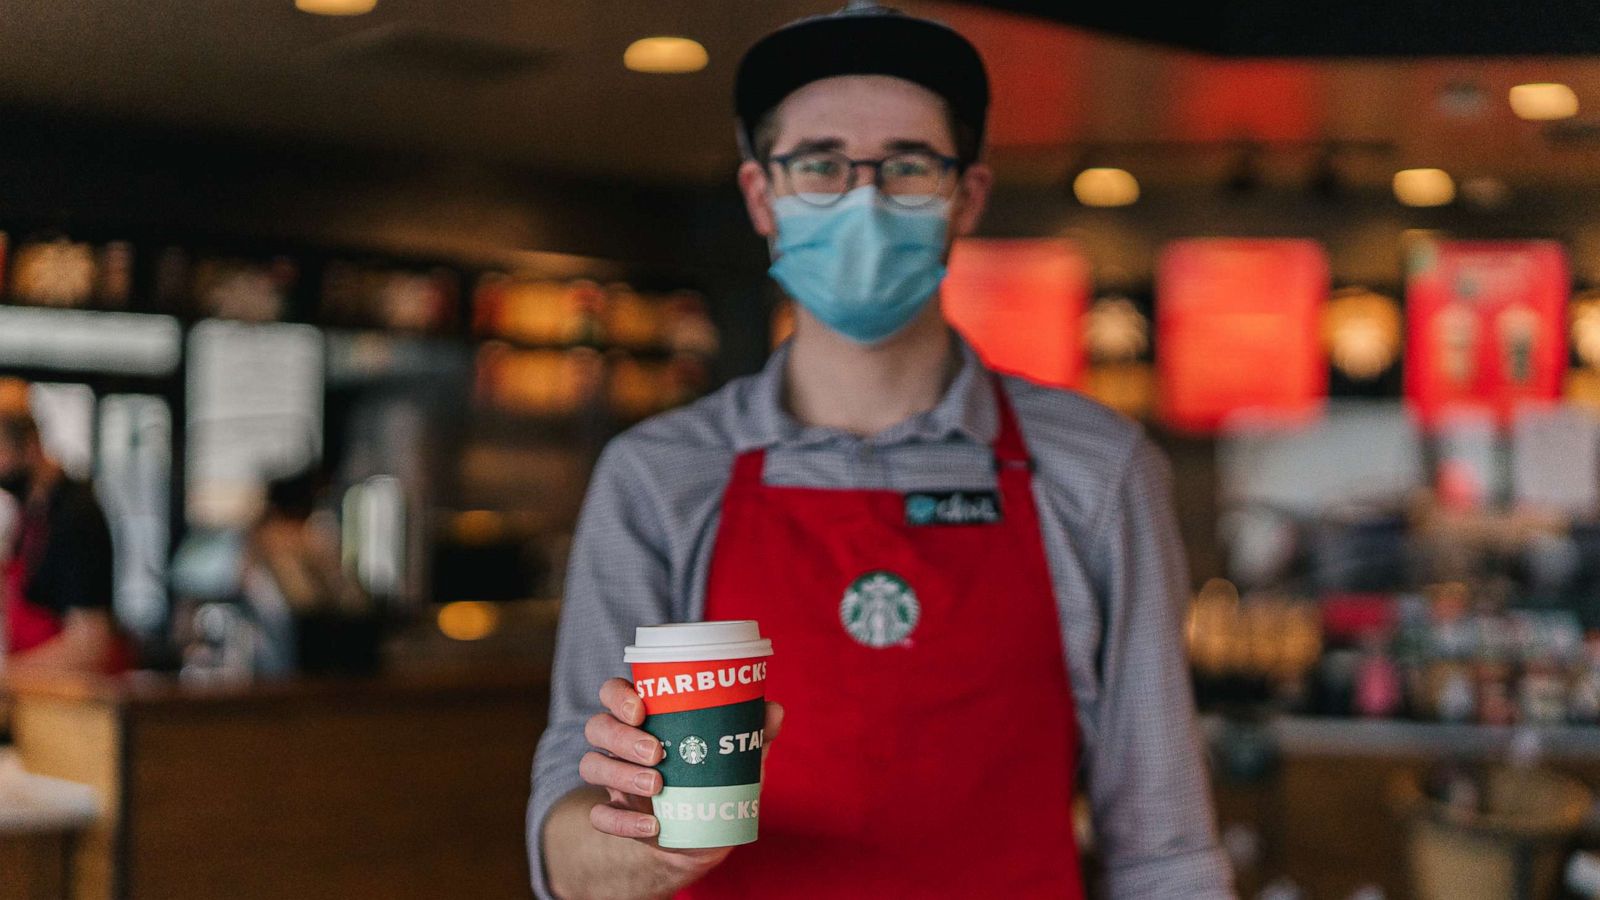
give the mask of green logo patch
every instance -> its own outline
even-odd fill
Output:
[[[913,589],[899,575],[883,570],[875,570],[858,577],[847,589],[840,606],[840,620],[848,634],[862,645],[875,648],[887,647],[905,641],[915,627],[920,617],[920,605]]]

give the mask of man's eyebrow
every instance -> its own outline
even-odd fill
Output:
[[[824,151],[836,151],[842,149],[844,143],[842,139],[834,137],[810,138],[801,140],[788,152],[793,153],[800,153]]]
[[[932,153],[936,155],[945,155],[940,153],[927,141],[912,139],[897,139],[884,142],[885,151],[891,153],[899,153],[917,151]]]

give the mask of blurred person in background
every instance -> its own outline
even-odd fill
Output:
[[[840,13],[802,20],[763,38],[741,60],[734,93],[744,159],[737,176],[755,232],[770,244],[773,277],[796,303],[795,333],[759,372],[688,407],[649,420],[610,443],[596,468],[575,537],[559,628],[549,721],[535,759],[527,836],[536,892],[542,897],[1086,897],[1073,816],[1074,796],[1087,797],[1106,895],[1117,900],[1221,900],[1235,896],[1219,844],[1181,633],[1188,575],[1172,506],[1170,465],[1139,426],[1083,396],[995,374],[943,317],[937,298],[954,239],[976,230],[993,178],[980,156],[989,84],[978,50],[948,27],[859,1]],[[768,676],[759,840],[739,847],[662,849],[651,799],[661,791],[662,744],[642,728],[645,710],[621,660],[637,625],[754,618],[776,652]]]
[[[256,671],[263,674],[281,674],[294,668],[294,617],[339,610],[354,613],[367,609],[367,600],[342,563],[337,519],[327,512],[319,513],[319,503],[326,494],[329,478],[320,467],[315,466],[268,481],[264,511],[246,536],[239,589],[263,635]]]
[[[5,547],[1,547],[0,590],[4,601],[6,670],[10,674],[40,671],[109,672],[126,667],[129,649],[120,636],[111,611],[113,588],[113,550],[106,518],[90,484],[70,478],[46,452],[30,406],[27,382],[0,379],[0,490],[9,495],[16,510]]]

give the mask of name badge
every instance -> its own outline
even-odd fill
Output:
[[[950,525],[981,525],[999,523],[1003,518],[998,491],[960,491],[918,492],[905,495],[905,516],[907,524],[915,526]]]

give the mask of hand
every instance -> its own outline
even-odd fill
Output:
[[[660,861],[685,876],[684,884],[694,880],[723,860],[733,848],[676,849],[662,848],[658,845],[659,823],[651,812],[651,797],[662,789],[661,773],[652,768],[663,756],[659,740],[638,727],[645,719],[644,704],[629,681],[613,677],[600,686],[599,699],[607,711],[595,714],[585,725],[586,740],[601,752],[591,750],[580,760],[579,773],[586,782],[606,789],[611,802],[592,806],[589,819],[596,830],[615,836],[634,839],[646,845]],[[784,711],[778,703],[766,702],[761,763],[763,778],[766,754],[781,725]]]

